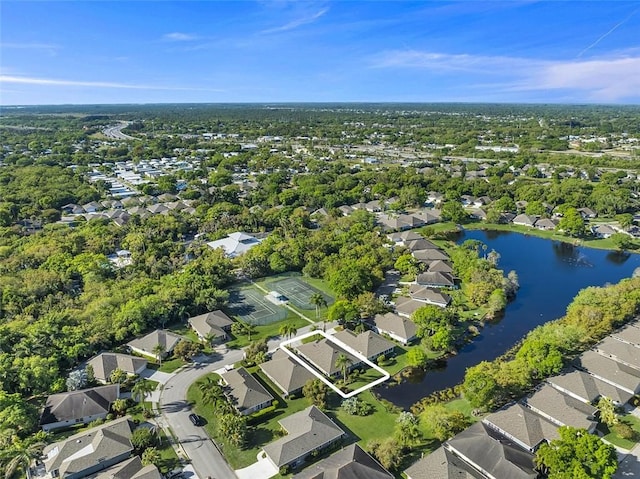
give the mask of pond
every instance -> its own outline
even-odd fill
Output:
[[[616,283],[627,277],[631,277],[635,269],[640,267],[640,255],[587,248],[517,233],[498,231],[464,231],[457,242],[461,243],[469,239],[479,240],[488,246],[487,252],[493,249],[500,253],[499,267],[505,271],[515,270],[518,274],[520,285],[516,298],[509,303],[501,320],[497,322],[487,323],[475,339],[446,361],[446,366],[438,370],[431,370],[396,386],[382,386],[375,391],[382,397],[405,409],[433,392],[451,387],[462,382],[466,368],[485,360],[490,361],[501,355],[536,326],[564,315],[567,307],[579,290],[589,286],[600,286],[610,283]]]

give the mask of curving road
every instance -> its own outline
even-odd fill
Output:
[[[117,125],[108,127],[103,130],[104,135],[110,138],[121,140],[134,140],[137,138],[124,134],[121,130],[129,125],[129,122],[122,122]]]
[[[228,350],[223,353],[203,360],[182,368],[166,382],[163,388],[160,392],[158,404],[162,415],[162,422],[169,427],[184,451],[189,458],[194,469],[199,478],[203,479],[209,476],[214,479],[237,479],[236,475],[227,463],[217,446],[208,436],[204,428],[195,426],[191,422],[188,417],[192,410],[186,398],[187,391],[190,385],[202,376],[238,362],[243,358],[243,350]],[[281,342],[281,338],[276,338],[268,341],[269,352],[275,350]],[[309,331],[315,326],[309,326],[300,329],[297,334],[301,335]],[[326,326],[330,328],[336,325],[328,322]]]

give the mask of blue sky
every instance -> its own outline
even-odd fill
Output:
[[[335,101],[434,102],[640,103],[640,2],[610,1],[462,1],[458,2],[364,1],[158,1],[43,1],[3,0],[0,4],[0,104],[215,102],[330,102]]]

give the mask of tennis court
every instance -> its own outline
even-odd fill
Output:
[[[293,305],[300,309],[307,310],[314,310],[315,306],[310,300],[314,294],[319,294],[323,296],[328,305],[333,304],[333,298],[327,295],[300,279],[292,277],[278,280],[268,283],[268,287],[286,296]]]
[[[230,298],[228,308],[231,314],[239,317],[243,321],[255,325],[263,325],[272,323],[283,320],[288,316],[288,312],[285,308],[276,305],[265,299],[263,293],[253,288],[249,287],[230,291]]]

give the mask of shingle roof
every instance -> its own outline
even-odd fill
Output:
[[[633,394],[601,380],[585,372],[571,368],[565,372],[547,379],[549,383],[570,393],[586,402],[591,403],[596,400],[601,396],[606,396],[621,404],[626,403],[633,395]]]
[[[413,299],[423,301],[427,303],[434,304],[441,306],[447,306],[451,301],[451,297],[448,295],[432,288],[416,284],[412,284],[410,287],[409,294]]]
[[[640,369],[640,348],[628,343],[611,337],[607,337],[595,346],[594,349],[606,356],[635,368]]]
[[[234,407],[240,412],[247,410],[274,399],[272,395],[244,368],[239,368],[227,372],[221,375],[224,380],[228,385],[229,389],[227,394],[232,398]]]
[[[324,339],[308,343],[297,346],[297,350],[323,373],[327,375],[332,375],[341,372],[340,368],[336,367],[336,361],[340,354],[344,354],[351,362],[351,364],[358,364],[360,360],[328,340]]]
[[[418,239],[404,240],[404,246],[412,252],[424,250],[439,250],[438,246],[430,241],[423,238]]]
[[[225,328],[229,327],[233,324],[233,320],[227,316],[224,312],[220,310],[209,312],[198,316],[192,317],[188,319],[189,324],[193,327],[200,336],[205,337],[209,334],[212,334],[218,337],[221,336],[226,336]]]
[[[283,419],[278,423],[287,431],[287,435],[265,446],[263,450],[278,467],[289,464],[317,449],[340,438],[344,434],[343,430],[315,406],[313,406]]]
[[[523,399],[523,403],[540,413],[551,418],[557,424],[590,430],[596,423],[593,419],[597,410],[597,408],[562,393],[550,385],[546,384],[529,397]]]
[[[43,451],[45,468],[48,472],[58,470],[61,477],[84,471],[95,466],[104,461],[134,451],[130,439],[132,433],[128,416],[71,436],[65,440],[46,446]]]
[[[426,272],[418,275],[416,279],[416,283],[424,285],[432,285],[452,287],[456,285],[453,277],[451,273],[437,272]]]
[[[185,338],[169,331],[163,330],[156,330],[144,336],[133,340],[126,344],[130,346],[143,351],[152,356],[155,356],[153,349],[159,344],[163,346],[166,352],[171,352],[178,342]]]
[[[627,342],[636,345],[640,345],[640,330],[639,323],[635,322],[634,323],[630,323],[624,327],[614,332],[611,336]]]
[[[293,476],[293,479],[393,479],[394,476],[385,469],[372,457],[356,444],[348,446],[317,463],[307,468],[300,473]]]
[[[424,262],[428,262],[436,260],[449,260],[449,256],[440,250],[438,249],[422,249],[420,250],[413,250],[412,254],[413,254],[414,258],[420,261]]]
[[[136,374],[139,370],[147,366],[147,360],[138,357],[125,354],[106,352],[108,353],[102,353],[89,360],[88,364],[93,368],[94,376],[97,380],[105,382],[109,380],[111,374],[115,369],[119,369],[129,374]]]
[[[374,317],[373,321],[376,327],[381,331],[387,332],[404,339],[406,341],[413,339],[415,336],[417,331],[417,327],[415,323],[394,313],[387,313],[383,315],[378,314]]]
[[[428,272],[439,272],[452,273],[453,269],[452,265],[447,261],[441,260],[435,260],[428,263]]]
[[[484,477],[478,473],[474,473],[473,469],[463,461],[457,457],[448,450],[441,446],[432,453],[425,456],[404,471],[409,479],[484,479]]]
[[[534,470],[533,455],[526,451],[511,444],[507,441],[500,441],[492,437],[487,431],[482,423],[478,422],[457,435],[446,443],[447,448],[488,472],[495,478],[524,479],[535,479],[538,475]]]
[[[426,306],[424,302],[416,300],[412,298],[403,297],[399,297],[395,299],[395,308],[398,314],[404,315],[409,317],[418,309],[422,307]]]
[[[620,363],[614,360],[601,355],[593,351],[585,351],[575,362],[576,366],[608,382],[631,392],[637,392],[640,388],[640,371]]]
[[[111,403],[118,399],[119,393],[119,384],[114,384],[81,390],[51,395],[47,398],[40,420],[40,424],[44,425],[91,416],[103,414],[108,414]]]
[[[303,366],[292,358],[286,353],[278,350],[270,361],[260,364],[260,367],[271,380],[287,394],[302,388],[307,381],[315,379],[315,376]]]
[[[499,429],[528,448],[533,449],[544,440],[549,440],[559,438],[558,426],[549,421],[521,404],[517,403],[489,415],[482,420],[487,424],[492,425]]]
[[[94,479],[162,479],[162,476],[156,466],[152,465],[143,466],[139,456],[133,456],[133,457],[104,471],[97,475]]]
[[[367,358],[377,356],[386,351],[395,347],[395,344],[376,333],[372,331],[366,331],[356,335],[351,330],[346,329],[335,334],[335,338],[341,341]]]

